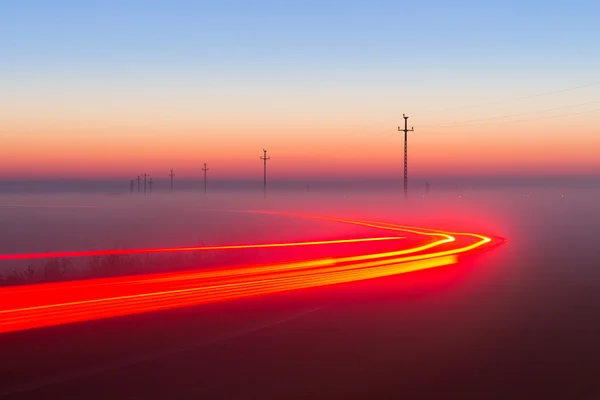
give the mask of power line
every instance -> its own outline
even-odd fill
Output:
[[[150,176],[146,173],[143,174],[144,178],[144,194],[148,193],[147,192],[147,178]]]
[[[569,116],[574,115],[586,114],[587,113],[600,112],[600,109],[595,109],[591,110],[584,111],[571,113],[555,115],[548,116],[523,119],[510,121],[504,121],[481,123],[475,124],[453,125],[447,125],[444,127],[450,127],[454,126],[459,127],[484,126],[489,125],[498,125],[515,123],[531,121],[536,120],[549,119]]]
[[[438,110],[436,111],[444,111],[466,109],[480,107],[489,105],[502,104],[511,102],[546,96],[549,95],[571,91],[595,86],[600,85],[600,81],[588,84],[572,87],[541,93],[503,100],[493,101],[488,102],[455,107]]]
[[[588,84],[545,92],[531,95],[523,96],[507,100],[493,101],[481,104],[475,104],[462,107],[443,109],[448,110],[466,108],[473,108],[481,105],[498,104],[507,103],[513,101],[522,100],[571,91],[600,85],[600,81]],[[567,108],[577,107],[592,104],[599,103],[600,101],[591,102],[574,105],[559,107],[531,112],[508,115],[494,117],[473,119],[469,120],[456,122],[438,124],[418,125],[421,127],[442,127],[451,126],[492,119],[501,119],[552,111]],[[361,128],[351,133],[351,135],[356,137],[367,136],[371,136],[373,130],[377,130],[382,135],[389,135],[383,126],[389,123],[389,117],[378,121],[363,125]],[[322,149],[323,153],[332,154],[337,150],[332,149],[328,150]],[[475,125],[463,125],[466,126],[477,126]],[[514,122],[522,122],[520,120]],[[505,123],[513,123],[509,121]],[[569,115],[576,115],[574,114],[566,114]]]
[[[407,196],[408,188],[407,181],[408,183],[407,168],[407,156],[408,152],[407,147],[407,133],[410,131],[414,131],[414,130],[411,126],[411,129],[408,129],[407,121],[409,117],[405,116],[405,114],[403,114],[404,122],[404,129],[401,129],[400,125],[399,127],[398,125],[398,131],[403,131],[404,133],[404,194],[406,198]]]
[[[578,89],[591,87],[595,86],[600,85],[600,82],[595,82],[588,84],[579,86],[552,91],[538,94],[526,96],[517,99],[515,100],[520,100],[533,98],[540,97],[547,95],[555,94],[570,91],[576,90]]]
[[[266,197],[267,174],[267,160],[270,160],[270,157],[267,157],[267,150],[263,149],[264,155],[265,156],[261,156],[261,159],[264,160],[264,193]]]
[[[207,170],[208,172],[209,168],[207,168],[207,163],[204,163],[204,168],[203,166],[202,170],[204,173],[204,191],[206,194],[207,188]]]
[[[490,117],[486,117],[468,120],[445,123],[436,124],[422,125],[420,126],[427,127],[441,127],[452,126],[456,125],[463,126],[460,124],[468,124],[472,122],[483,121],[494,119],[501,119],[514,117],[518,116],[529,115],[546,112],[559,110],[569,108],[580,107],[586,105],[595,104],[600,103],[600,100],[594,101],[572,105],[558,107],[547,109],[515,114],[500,116]]]
[[[173,179],[175,175],[173,171],[173,169],[171,169],[169,176],[170,176],[171,192],[175,191],[174,190],[174,188]]]

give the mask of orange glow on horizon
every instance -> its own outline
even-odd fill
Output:
[[[270,178],[286,178],[363,176],[397,176],[401,169],[403,139],[391,120],[377,128],[375,133],[361,129],[349,133],[347,124],[329,126],[317,124],[308,130],[291,125],[255,127],[248,130],[241,126],[230,126],[221,121],[205,126],[199,122],[192,126],[103,126],[96,128],[70,125],[66,122],[39,126],[35,122],[7,125],[3,130],[16,133],[8,136],[0,150],[0,178],[63,178],[92,177],[121,178],[146,171],[156,177],[164,174],[165,179],[170,167],[178,171],[178,177],[201,177],[199,158],[212,164],[211,176],[215,178],[260,178],[262,164],[259,159],[262,146],[266,146],[271,156]],[[409,136],[411,176],[428,175],[450,176],[478,174],[527,173],[552,174],[566,171],[573,174],[595,173],[600,166],[595,150],[600,146],[600,140],[591,128],[578,127],[578,133],[567,142],[561,139],[563,127],[525,126],[507,132],[501,127],[492,127],[444,128],[420,127],[415,119],[415,132]],[[313,145],[318,137],[319,147]],[[287,132],[283,138],[280,130]],[[173,131],[178,133],[173,140]]]

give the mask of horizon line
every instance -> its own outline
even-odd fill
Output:
[[[528,180],[552,180],[577,179],[600,179],[600,171],[593,173],[536,174],[518,175],[508,174],[454,175],[426,176],[425,175],[409,177],[409,180],[424,181],[486,180],[513,180],[517,181]],[[126,176],[94,176],[88,177],[67,176],[63,177],[22,177],[14,178],[0,177],[0,182],[4,183],[47,182],[114,182],[118,181],[129,182],[133,178]],[[338,182],[391,181],[402,181],[402,176],[370,176],[348,177],[296,177],[276,177],[268,178],[268,182]],[[215,182],[242,182],[263,181],[263,176],[253,177],[230,177],[216,176],[207,180]],[[203,181],[205,176],[191,176],[173,179],[176,182]],[[159,177],[149,174],[153,181],[170,181],[169,175]]]

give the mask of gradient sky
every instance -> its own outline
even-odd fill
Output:
[[[507,1],[215,1],[47,1],[11,0],[0,2],[0,178],[78,177],[87,176],[131,178],[144,171],[157,176],[173,167],[181,177],[200,176],[203,162],[208,162],[214,177],[253,177],[262,175],[261,148],[269,149],[271,177],[402,176],[402,135],[396,130],[406,112],[415,131],[410,138],[409,164],[411,176],[596,174],[600,172],[600,51],[599,2]]]

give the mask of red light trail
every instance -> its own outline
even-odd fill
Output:
[[[402,226],[390,223],[260,211],[231,211],[290,216],[339,222],[408,234],[421,240],[414,246],[391,251],[377,252],[341,257],[328,257],[297,262],[287,262],[265,265],[235,266],[194,271],[154,274],[10,287],[0,289],[0,332],[9,332],[55,325],[203,304],[279,292],[378,278],[456,263],[459,255],[491,245],[503,243],[504,239],[494,239],[472,233],[458,233]],[[81,256],[104,254],[132,254],[144,252],[219,250],[325,245],[391,241],[406,237],[393,236],[376,238],[288,243],[194,247],[163,249],[142,249],[111,251],[2,255],[0,259]]]
[[[307,246],[333,244],[356,243],[403,239],[405,237],[395,236],[393,237],[383,237],[356,239],[349,239],[325,241],[298,242],[286,243],[264,244],[240,245],[209,246],[189,247],[163,248],[136,249],[114,250],[83,251],[21,254],[0,254],[0,261],[6,260],[27,259],[52,258],[69,257],[79,257],[109,255],[119,255],[149,253],[182,252],[198,251],[221,250],[246,249]]]

